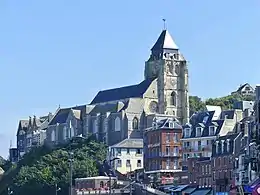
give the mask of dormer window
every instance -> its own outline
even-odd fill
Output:
[[[197,127],[196,130],[196,137],[201,137],[202,135],[202,128],[201,127]]]
[[[210,126],[209,129],[209,135],[211,136],[215,135],[215,131],[216,127],[214,126]]]
[[[191,129],[189,128],[185,128],[184,131],[184,137],[186,138],[190,137]]]
[[[174,122],[173,121],[169,121],[169,128],[174,128]]]
[[[138,130],[139,129],[138,125],[139,121],[138,123],[138,119],[139,118],[135,117],[132,122],[132,127],[134,130]]]

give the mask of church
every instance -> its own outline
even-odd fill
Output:
[[[148,59],[145,63],[144,78],[142,82],[134,85],[99,91],[90,104],[66,108],[58,108],[50,120],[46,132],[46,138],[45,142],[49,144],[56,144],[63,143],[76,136],[83,136],[94,135],[98,139],[111,146],[119,143],[126,139],[142,139],[144,129],[152,126],[154,120],[158,118],[172,117],[181,124],[188,122],[189,114],[188,87],[188,67],[187,62],[168,31],[164,29],[151,49],[151,53]],[[17,136],[18,150],[19,150],[19,144],[24,147],[30,142],[24,135],[22,141]],[[22,129],[26,132],[26,127]],[[19,135],[19,128],[17,134]]]

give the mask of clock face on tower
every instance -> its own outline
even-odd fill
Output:
[[[153,101],[152,101],[149,106],[150,112],[155,113],[157,112],[158,106],[157,102]]]
[[[174,88],[175,88],[176,82],[176,80],[175,79],[171,79],[171,87]]]

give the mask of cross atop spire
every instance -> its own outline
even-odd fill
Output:
[[[167,30],[166,23],[166,19],[162,19],[163,21],[164,27],[163,25],[163,30]]]

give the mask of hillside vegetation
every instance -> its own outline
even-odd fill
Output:
[[[67,195],[69,190],[68,188],[69,184],[69,165],[68,160],[70,151],[74,152],[73,173],[73,178],[96,176],[100,174],[97,165],[97,161],[104,161],[106,154],[106,148],[103,144],[95,142],[94,140],[89,139],[87,140],[78,140],[65,146],[53,149],[45,146],[35,148],[25,155],[23,159],[19,162],[17,166],[12,167],[8,174],[4,176],[3,180],[0,183],[0,194],[2,195],[7,194],[7,189],[9,186],[15,195],[45,195],[49,193],[55,194],[55,185],[57,184],[61,189],[58,195]]]
[[[235,102],[243,100],[246,101],[254,101],[254,97],[252,96],[242,96],[238,94],[233,94],[235,95],[230,95],[218,98],[210,98],[203,101],[197,96],[191,96],[189,97],[190,111],[191,114],[197,111],[201,111],[206,109],[206,105],[208,105],[221,106],[221,107],[223,110],[232,109]]]

